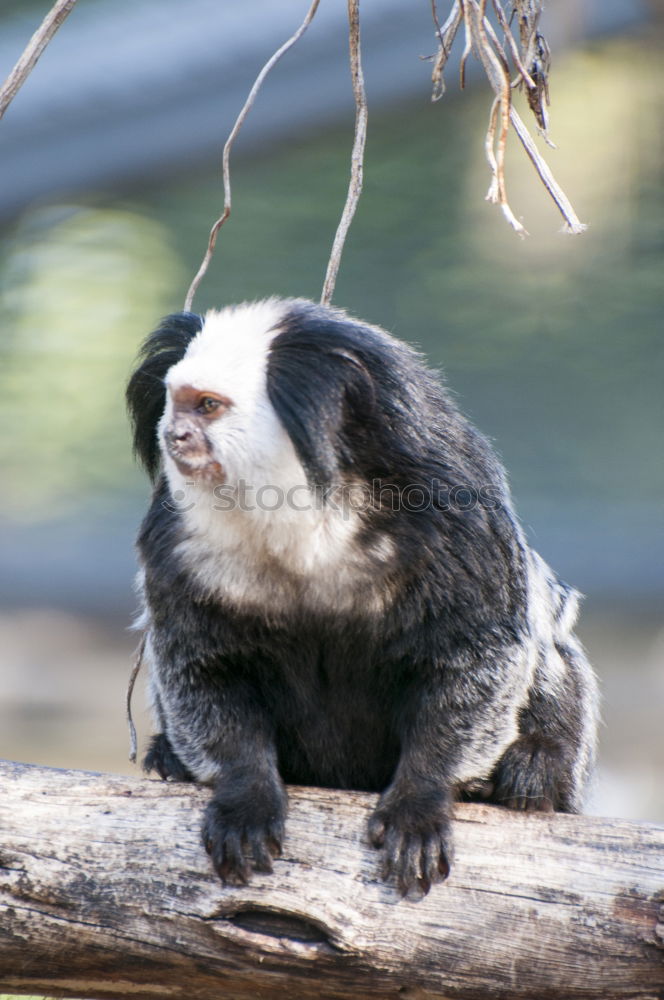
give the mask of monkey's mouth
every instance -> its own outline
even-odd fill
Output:
[[[201,480],[211,483],[220,484],[224,482],[224,474],[223,465],[209,456],[179,456],[169,452],[176,466],[181,474],[190,479]]]

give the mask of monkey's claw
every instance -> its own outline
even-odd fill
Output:
[[[220,878],[227,884],[247,884],[253,870],[265,873],[272,873],[272,860],[282,854],[285,807],[280,801],[271,803],[254,801],[243,808],[234,807],[215,797],[206,808],[202,830],[203,843]]]
[[[445,800],[436,802],[428,798],[398,798],[389,803],[389,791],[382,799],[369,821],[369,837],[373,846],[383,849],[382,877],[386,880],[395,877],[400,894],[404,896],[417,887],[423,895],[427,894],[433,884],[447,878],[450,872],[452,853],[449,819]]]

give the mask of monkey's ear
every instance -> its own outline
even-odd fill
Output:
[[[367,366],[357,353],[349,349],[343,348],[333,348],[330,353],[336,357],[342,359],[346,369],[345,382],[345,394],[348,403],[362,415],[367,415],[373,408],[376,401],[375,384]]]
[[[353,420],[367,420],[374,403],[374,387],[369,371],[359,355],[350,347],[333,345],[334,328],[330,327],[319,337],[316,330],[291,328],[277,335],[272,344],[267,373],[268,396],[294,447],[312,485],[325,486],[338,481],[342,466],[353,464],[354,456],[350,444],[342,439],[342,430],[350,415]]]
[[[156,477],[159,466],[159,448],[157,438],[157,427],[165,406],[165,388],[164,379],[170,368],[182,359],[191,341],[202,329],[202,318],[196,314],[183,312],[166,317],[157,329],[147,337],[140,349],[136,368],[130,378],[126,392],[126,398],[133,435],[134,453],[144,466],[152,480]]]

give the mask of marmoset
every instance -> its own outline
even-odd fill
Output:
[[[452,857],[450,818],[454,799],[475,795],[513,809],[580,811],[595,755],[598,695],[592,670],[574,633],[578,597],[528,545],[514,513],[505,474],[489,443],[460,412],[444,384],[416,352],[381,329],[306,300],[272,298],[197,315],[170,315],[145,342],[127,391],[136,452],[154,481],[153,498],[138,538],[145,649],[157,727],[143,764],[166,779],[199,781],[212,787],[201,836],[218,874],[229,883],[245,883],[253,869],[269,873],[283,843],[288,783],[380,792],[367,835],[382,854],[382,877],[395,879],[401,892],[424,891],[449,874]]]

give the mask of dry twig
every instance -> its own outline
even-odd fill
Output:
[[[515,108],[513,106],[510,111],[510,118],[516,133],[550,195],[556,204],[564,219],[564,231],[574,235],[578,235],[586,231],[587,226],[579,220],[569,200],[562,189],[557,183],[548,165],[535,146],[532,138],[527,128]]]
[[[30,40],[23,53],[0,89],[0,120],[7,108],[22,86],[50,41],[75,5],[76,0],[58,0],[54,5]]]
[[[184,304],[185,311],[191,311],[194,296],[207,270],[214,251],[219,231],[230,215],[231,207],[230,154],[234,142],[244,122],[267,75],[280,59],[302,36],[311,22],[318,8],[320,0],[313,0],[305,18],[297,30],[271,57],[259,73],[229,135],[224,147],[222,161],[224,196],[224,208],[221,216],[216,220],[210,232],[207,249],[199,269],[190,286]]]
[[[445,24],[441,26],[438,17],[435,0],[431,0],[432,12],[438,35],[440,48],[432,73],[433,90],[432,99],[437,100],[441,98],[445,91],[445,85],[443,73],[444,67],[448,59],[453,41],[463,18],[460,0],[455,0]]]
[[[548,83],[548,75],[550,67],[550,52],[547,42],[538,30],[541,13],[541,0],[519,0],[513,5],[518,21],[520,39],[524,62],[534,86],[527,88],[527,97],[529,105],[542,131],[546,133],[548,125],[548,114],[546,108],[549,102]]]
[[[131,703],[136,680],[143,663],[145,648],[147,641],[147,633],[144,633],[135,654],[129,679],[126,696],[126,719],[129,731],[130,739],[130,749],[129,760],[135,763],[137,755],[137,737],[135,725],[133,720]]]
[[[549,49],[539,29],[542,0],[512,0],[512,16],[516,15],[519,38],[517,43],[500,0],[490,0],[504,38],[501,44],[486,14],[487,0],[454,0],[447,18],[441,26],[435,0],[430,0],[439,46],[432,73],[433,100],[439,99],[445,91],[444,70],[457,32],[464,24],[465,44],[460,66],[461,86],[464,87],[466,62],[472,50],[480,60],[495,95],[485,142],[486,155],[493,176],[486,199],[498,204],[512,227],[522,236],[527,232],[513,214],[507,199],[504,171],[504,159],[507,136],[511,123],[546,188],[563,216],[566,232],[579,233],[585,229],[534,143],[526,126],[512,105],[511,91],[514,87],[525,88],[528,103],[546,140],[548,95]],[[364,150],[366,138],[367,108],[361,62],[359,15],[359,0],[348,0],[350,60],[356,111],[355,129],[348,194],[330,255],[321,300],[326,305],[332,298],[345,241],[362,191]],[[272,56],[260,71],[225,143],[222,161],[225,208],[211,229],[205,254],[186,296],[184,309],[190,311],[195,294],[212,258],[219,231],[231,213],[230,153],[236,138],[268,73],[305,32],[318,8],[320,0],[313,0],[300,27]],[[57,0],[0,90],[0,119],[28,76],[50,40],[75,5],[76,0]],[[516,74],[515,80],[510,80],[510,60]]]
[[[514,87],[525,88],[529,106],[546,141],[551,145],[546,134],[548,123],[548,94],[549,48],[538,27],[541,10],[541,0],[513,0],[512,11],[518,21],[519,41],[515,38],[500,0],[490,0],[505,41],[499,40],[486,13],[487,0],[454,0],[445,25],[440,26],[435,0],[431,1],[439,48],[432,73],[433,100],[437,100],[444,91],[443,73],[455,37],[463,22],[465,35],[465,45],[460,67],[461,86],[464,86],[466,61],[472,50],[481,62],[495,96],[485,141],[485,151],[492,175],[487,200],[499,204],[507,220],[520,236],[527,235],[526,230],[512,212],[507,199],[503,160],[510,122],[544,184],[564,218],[566,232],[577,234],[588,228],[580,222],[569,200],[555,180],[550,169],[539,152],[526,126],[513,107],[510,93]],[[513,81],[510,76],[510,64],[516,76]]]
[[[349,228],[353,218],[362,189],[363,177],[363,165],[368,115],[361,61],[359,10],[359,0],[348,0],[350,63],[356,110],[354,141],[351,158],[351,174],[345,206],[338,226],[329,260],[321,297],[321,303],[326,305],[330,303],[334,290],[342,253]]]

